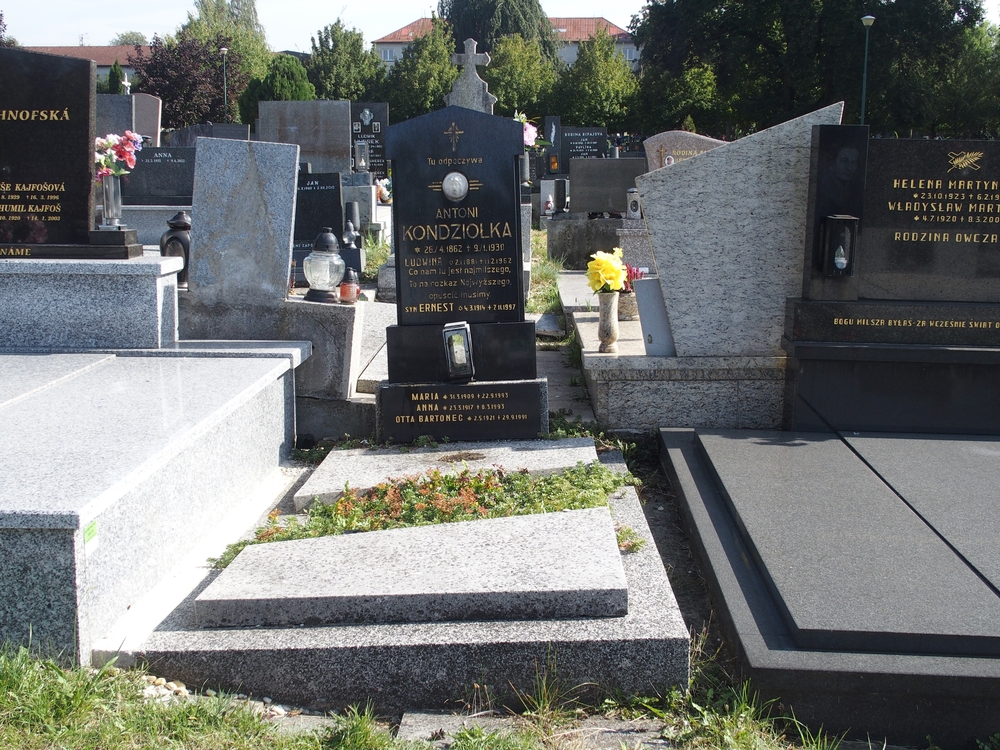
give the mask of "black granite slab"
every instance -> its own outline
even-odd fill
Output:
[[[186,148],[158,148],[151,147],[143,149],[136,154],[136,166],[130,173],[121,179],[122,193],[122,201],[124,205],[150,205],[191,206],[193,199],[193,187],[196,149],[192,147]]]
[[[627,190],[635,188],[635,178],[647,171],[645,158],[611,159],[575,159],[570,159],[569,164],[572,210],[576,213],[600,213],[611,212],[625,214],[627,206]]]
[[[883,479],[939,534],[946,539],[966,561],[996,588],[1000,590],[1000,556],[998,549],[1000,530],[1000,438],[985,438],[945,436],[937,437],[896,434],[848,434],[843,437]]]
[[[453,106],[391,126],[387,134],[386,155],[393,162],[397,316],[400,325],[431,325],[455,321],[482,322],[524,321],[520,237],[520,192],[515,160],[524,153],[522,125],[513,120]],[[468,182],[468,192],[459,200],[449,200],[442,186],[446,177],[457,174]]]
[[[294,281],[295,286],[303,286],[307,285],[303,270],[303,261],[312,252],[314,241],[324,227],[330,227],[341,244],[344,231],[344,222],[341,173],[306,173],[300,172],[298,176],[292,256]]]
[[[825,732],[881,746],[884,739],[889,745],[925,746],[930,735],[936,745],[947,748],[974,747],[974,739],[987,737],[996,731],[996,718],[1000,713],[1000,660],[990,657],[924,655],[903,652],[885,653],[807,649],[796,647],[717,488],[703,452],[698,447],[695,429],[664,429],[660,431],[662,462],[670,480],[690,535],[692,550],[702,569],[725,633],[761,701],[773,700],[815,732],[821,727]],[[775,484],[768,505],[790,504],[783,486]],[[791,536],[784,541],[787,547],[809,544],[806,540]],[[895,529],[885,527],[881,533],[890,538]],[[845,543],[848,554],[855,550],[849,538]],[[759,434],[746,439],[760,441]]]
[[[797,344],[804,342],[829,342],[950,346],[1000,346],[1000,305],[899,302],[848,302],[789,300],[786,309],[786,335]]]
[[[27,246],[87,244],[93,215],[93,186],[95,102],[95,64],[90,61],[32,52],[17,48],[0,48],[0,180],[0,247],[10,250]]]
[[[488,381],[534,379],[536,374],[535,326],[532,320],[514,323],[471,324],[472,353],[476,379]],[[442,335],[443,325],[413,326],[387,326],[388,381],[392,383],[417,382],[444,382],[449,379]]]
[[[956,654],[1000,657],[1000,597],[836,436],[804,433],[736,431],[698,431],[698,440],[735,524],[798,648],[895,653]]]
[[[973,302],[1000,302],[1000,143],[993,141],[969,141],[901,139],[876,139],[869,141],[863,227],[859,257],[858,298]]]
[[[1000,390],[996,386],[1000,363],[1000,349],[928,347],[836,344],[788,347],[794,358],[794,377],[789,380],[794,387],[789,427],[797,430],[830,429],[853,431],[867,431],[994,435],[1000,433]]]
[[[464,384],[399,384],[381,383],[377,391],[377,424],[379,441],[411,442],[422,436],[430,436],[435,439],[464,440],[498,440],[535,438],[548,430],[547,383],[542,380],[479,382]]]
[[[603,158],[607,156],[609,147],[607,129],[603,127],[577,128],[571,127],[562,127],[560,140],[561,156],[562,170],[566,171],[570,159],[579,158]]]
[[[389,105],[385,102],[351,102],[352,141],[364,140],[368,143],[369,151],[369,172],[377,179],[385,179],[388,175],[388,166],[385,153],[385,140],[389,122]]]

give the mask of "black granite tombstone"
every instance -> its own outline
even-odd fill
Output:
[[[188,206],[192,205],[195,159],[196,148],[144,148],[136,154],[136,168],[121,179],[122,191],[122,200],[124,205],[147,205]]]
[[[543,384],[536,380],[534,325],[524,320],[522,279],[519,244],[521,215],[518,158],[524,153],[522,128],[516,121],[454,106],[389,127],[386,148],[394,179],[394,240],[397,281],[397,325],[387,328],[389,379],[379,391],[380,413],[379,422],[382,438],[406,439],[415,428],[419,435],[469,439],[493,439],[497,437],[533,437],[547,425]],[[403,404],[416,404],[408,390],[414,384],[433,384],[440,403],[467,398],[472,409],[456,409],[452,418],[422,420],[402,409]],[[458,385],[443,335],[445,324],[468,323],[475,382]],[[504,398],[477,397],[472,391],[485,388],[484,393],[505,393]],[[485,384],[516,380],[516,387],[492,388]],[[431,392],[418,387],[413,393]]]
[[[95,118],[95,66],[93,62],[8,48],[0,49],[0,144],[0,257],[43,257],[39,245],[88,245],[93,213],[94,126]]]
[[[306,287],[307,283],[303,271],[303,261],[312,251],[314,241],[324,227],[330,227],[338,240],[343,236],[344,225],[341,178],[341,173],[320,173],[310,174],[299,171],[298,181],[293,239],[293,285]]]
[[[352,142],[362,140],[368,142],[369,152],[369,172],[377,179],[383,179],[388,176],[388,172],[385,153],[385,138],[389,121],[389,113],[388,102],[351,102],[351,110]]]
[[[563,127],[561,131],[561,160],[563,173],[567,172],[570,159],[581,158],[603,158],[608,156],[608,138],[606,128],[601,127],[587,128],[573,128]]]
[[[810,217],[802,298],[788,300],[785,348],[794,358],[791,427],[797,429],[885,430],[933,433],[1000,434],[1000,399],[993,384],[1000,375],[1000,144],[991,141],[867,140],[858,126],[818,126],[814,132]],[[853,276],[825,276],[819,257],[819,223],[832,212],[852,214],[860,218]]]
[[[627,190],[635,188],[635,178],[647,171],[645,157],[622,159],[569,159],[569,170],[573,213],[613,213],[624,214],[627,207]]]

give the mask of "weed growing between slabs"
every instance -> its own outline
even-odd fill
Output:
[[[582,463],[559,473],[537,478],[525,472],[509,472],[499,468],[471,471],[467,468],[456,474],[435,471],[382,483],[363,493],[347,487],[341,499],[329,504],[317,502],[310,508],[305,523],[293,517],[282,524],[274,514],[266,526],[257,529],[253,539],[230,545],[221,557],[210,561],[217,568],[225,568],[245,546],[254,544],[324,536],[352,532],[381,530],[413,526],[590,508],[606,505],[608,496],[626,483],[636,483],[629,475],[620,475],[597,463],[586,465]]]

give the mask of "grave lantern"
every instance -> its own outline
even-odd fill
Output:
[[[360,173],[369,171],[370,158],[369,157],[369,145],[367,141],[359,140],[354,143],[354,153],[355,171]]]
[[[463,321],[445,324],[443,327],[442,332],[447,364],[448,376],[450,380],[472,380],[475,374],[472,353],[471,328],[468,322]]]
[[[314,242],[313,251],[303,260],[303,271],[310,287],[305,297],[307,301],[330,303],[339,303],[338,286],[345,273],[346,264],[340,255],[338,242],[330,227],[324,227]]]
[[[853,271],[859,221],[858,217],[843,215],[824,216],[823,223],[823,271],[826,276],[836,277],[841,276],[853,276]]]

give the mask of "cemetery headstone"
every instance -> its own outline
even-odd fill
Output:
[[[388,175],[385,153],[385,136],[389,123],[388,102],[351,102],[351,135],[353,141],[363,140],[368,143],[369,151],[369,172],[377,179],[385,179]]]
[[[144,93],[132,93],[134,116],[134,131],[151,140],[149,145],[153,147],[160,147],[160,139],[162,108],[162,100],[158,97]]]
[[[828,126],[815,128],[810,217],[801,300],[789,300],[786,336],[798,368],[792,417],[794,429],[833,427],[882,431],[996,434],[1000,411],[992,384],[1000,371],[1000,221],[1000,150],[993,141],[867,139],[865,126]],[[829,263],[834,248],[843,249],[843,269]],[[841,234],[845,216],[859,221],[858,229]]]
[[[295,145],[203,138],[198,142],[188,284],[190,293],[202,305],[209,306],[264,297],[283,299],[288,290],[295,207],[298,149]]]
[[[306,287],[307,283],[303,271],[303,261],[312,251],[314,241],[324,227],[330,227],[337,238],[342,237],[344,228],[341,177],[340,173],[311,174],[299,172],[296,198],[293,249],[293,285]]]
[[[135,231],[91,232],[93,214],[95,99],[95,64],[90,61],[44,54],[16,48],[0,48],[0,150],[0,258],[129,258],[141,253],[141,246],[135,242]]]
[[[462,71],[458,79],[454,82],[451,92],[444,97],[447,106],[459,106],[492,115],[497,98],[488,92],[488,85],[478,74],[477,65],[489,66],[490,56],[486,53],[476,53],[477,42],[471,38],[464,41],[464,53],[451,55],[451,63],[462,66]]]
[[[567,172],[559,170],[568,170],[568,164],[563,166],[561,162],[562,154],[562,135],[561,118],[557,116],[546,116],[543,121],[543,131],[542,138],[550,144],[542,148],[545,164],[544,174],[549,175],[564,174]]]
[[[659,169],[713,149],[726,142],[685,131],[675,130],[662,132],[650,137],[643,141],[643,145],[650,170]]]
[[[123,205],[135,205],[191,206],[193,199],[196,148],[153,148],[147,147],[136,154],[136,167],[121,179]]]
[[[352,160],[351,103],[347,101],[316,100],[312,101],[262,101],[259,105],[260,115],[257,130],[257,137],[261,142],[292,143],[299,145],[302,159],[311,163],[313,172],[350,174]]]
[[[397,325],[387,328],[388,382],[378,387],[378,423],[381,436],[408,442],[422,435],[460,439],[503,439],[534,436],[548,428],[544,381],[536,380],[534,325],[524,320],[520,241],[520,192],[516,159],[523,153],[523,130],[519,122],[453,106],[390,127],[387,139],[387,155],[392,163],[394,182]]]
[[[235,124],[224,124],[202,123],[175,130],[164,134],[164,145],[172,148],[185,147],[195,147],[198,139],[204,137],[239,140],[249,140],[249,125]]]
[[[562,127],[561,132],[561,159],[563,174],[567,172],[570,159],[585,159],[604,158],[608,156],[608,137],[606,128],[602,127],[586,128],[570,128]]]
[[[637,158],[620,159],[569,159],[570,184],[572,191],[572,209],[574,213],[612,213],[623,214],[627,211],[626,196],[628,189],[635,189],[635,178],[647,171],[645,159]]]
[[[96,94],[96,118],[95,135],[102,136],[108,134],[122,134],[127,130],[142,133],[135,128],[135,115],[132,95],[119,94]]]

